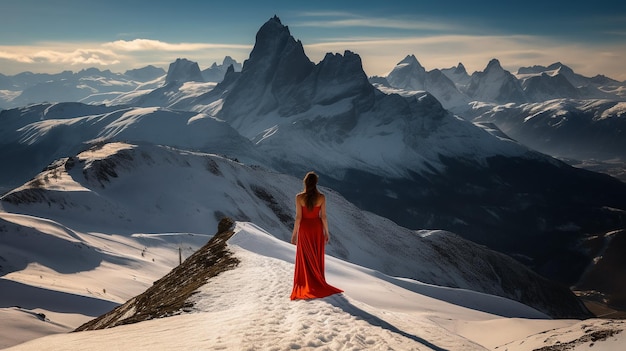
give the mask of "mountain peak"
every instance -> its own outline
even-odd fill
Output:
[[[459,63],[455,69],[454,72],[456,74],[467,74],[467,72],[465,67],[460,61]]]
[[[275,14],[270,20],[267,21],[270,22],[275,22],[280,25],[282,25],[282,23],[279,17]]]
[[[304,52],[303,44],[292,36],[287,26],[282,25],[278,17],[274,16],[263,25],[256,34],[256,41],[248,59],[244,63],[238,85],[230,93],[231,101],[236,101],[238,96],[255,102],[245,106],[236,106],[237,114],[242,115],[250,113],[254,110],[263,114],[275,108],[287,96],[293,94],[293,85],[298,83],[305,79],[313,69],[314,65],[308,58]],[[226,100],[224,110],[228,110],[230,103]],[[265,93],[271,91],[271,94]]]
[[[197,62],[190,61],[186,59],[182,58],[177,58],[175,62],[171,63],[168,70],[165,82],[165,84],[174,83],[172,82],[182,83],[190,81],[195,81],[202,82],[205,80],[203,78]]]
[[[508,71],[501,66],[499,60],[495,59],[490,60],[487,66],[483,72],[475,72],[472,76],[466,92],[471,98],[482,101],[505,102],[526,102],[527,100],[520,82]]]
[[[225,56],[225,57],[222,64],[223,66],[228,67],[230,65],[236,64],[236,61],[230,56]]]
[[[426,70],[419,62],[414,55],[408,55],[396,65],[386,78],[391,85],[392,86],[405,89],[420,90],[424,90],[424,83],[426,79]]]
[[[416,64],[420,65],[416,57],[412,54],[411,55],[407,55],[403,60],[398,63],[399,64],[407,64],[411,65]]]
[[[502,71],[503,69],[499,61],[499,60],[494,58],[490,60],[485,70],[485,72],[491,71],[493,70]]]

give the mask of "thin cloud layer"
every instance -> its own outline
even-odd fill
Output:
[[[0,47],[0,59],[3,59],[28,64],[36,64],[43,63],[62,64],[77,65],[81,64],[106,66],[120,63],[119,56],[111,50],[95,49],[77,49],[69,51],[60,51],[49,48],[38,47]]]
[[[130,41],[124,40],[119,40],[112,42],[103,44],[102,46],[113,50],[126,51],[157,51],[180,52],[193,52],[201,50],[224,49],[233,49],[237,50],[242,49],[250,49],[249,45],[222,44],[200,43],[169,43],[157,40],[147,39],[135,39]]]
[[[348,50],[358,53],[362,59],[364,68],[368,75],[386,75],[400,61],[407,55],[414,54],[420,62],[427,70],[447,68],[463,63],[470,75],[473,71],[482,71],[491,59],[496,58],[500,61],[503,67],[515,73],[519,67],[534,65],[546,65],[561,61],[583,75],[592,76],[599,74],[605,74],[619,80],[626,80],[626,73],[612,76],[606,72],[622,72],[623,68],[617,57],[626,57],[626,47],[616,45],[602,44],[592,47],[588,45],[558,42],[544,38],[529,36],[479,36],[445,35],[441,36],[394,38],[354,38],[332,39],[304,46],[306,51],[313,61],[320,60],[328,52],[341,52]]]
[[[10,63],[10,67],[15,67],[12,72],[0,72],[4,74],[15,74],[25,71],[53,73],[69,69],[78,69],[92,67],[118,68],[122,71],[129,68],[146,66],[151,64],[167,68],[167,65],[177,58],[182,57],[209,65],[213,62],[221,62],[225,56],[229,55],[239,60],[244,59],[251,49],[251,45],[222,44],[206,43],[171,43],[149,39],[136,39],[132,40],[120,40],[104,43],[65,43],[61,42],[49,43],[37,43],[31,46],[0,46],[0,62]]]
[[[330,20],[308,20],[294,23],[294,26],[307,27],[336,28],[358,27],[365,28],[381,28],[390,29],[413,30],[444,31],[449,31],[456,27],[445,23],[422,20],[418,21],[378,18],[356,17],[358,18],[350,18]]]

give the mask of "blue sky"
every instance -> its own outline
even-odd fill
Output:
[[[166,68],[176,58],[182,57],[198,62],[202,70],[229,55],[241,62],[249,56],[257,29],[275,13],[289,27],[293,36],[303,42],[307,54],[313,62],[318,62],[326,52],[354,51],[361,56],[367,75],[384,75],[408,54],[414,54],[427,70],[452,67],[462,61],[470,73],[484,69],[490,59],[498,58],[503,66],[514,73],[520,66],[545,65],[560,61],[582,74],[589,76],[604,74],[619,80],[626,80],[626,1],[605,0],[587,1],[483,1],[479,3],[464,1],[366,1],[249,1],[125,0],[92,1],[62,0],[0,0],[0,73],[10,75],[25,71],[56,73],[65,70],[77,71],[89,66],[119,72],[152,64]]]

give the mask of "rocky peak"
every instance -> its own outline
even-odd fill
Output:
[[[181,84],[185,82],[193,81],[202,82],[204,81],[202,74],[197,63],[183,58],[178,58],[175,62],[171,63],[168,70],[165,82],[166,85],[172,83],[177,83]]]
[[[465,67],[462,63],[459,63],[455,69],[454,72],[454,74],[461,75],[468,75],[468,74]]]
[[[397,64],[387,77],[387,79],[392,86],[398,88],[416,90],[423,90],[426,77],[426,70],[418,61],[414,55],[407,55],[404,59]]]
[[[498,59],[491,59],[484,71],[472,74],[470,82],[465,93],[472,98],[480,101],[497,102],[526,102],[527,99],[520,83],[511,73],[503,69]]]
[[[322,61],[318,64],[319,68],[319,76],[322,77],[332,78],[337,80],[350,79],[357,79],[363,81],[368,79],[362,67],[362,62],[360,56],[350,51],[346,50],[343,55],[336,53],[337,54],[327,53]]]
[[[311,73],[315,65],[306,56],[301,42],[293,39],[287,26],[282,25],[279,18],[275,16],[263,25],[257,33],[255,45],[248,58],[244,63],[238,83],[232,90],[229,97],[224,106],[224,111],[232,107],[240,114],[250,113],[255,110],[262,114],[282,104],[282,100],[289,100],[294,95],[293,86],[300,83]],[[231,106],[229,101],[240,101],[240,99],[251,101],[256,101],[256,103],[243,106],[239,103],[232,103],[240,106]]]
[[[419,69],[424,69],[415,56],[411,54],[412,55],[407,55],[403,60],[398,63],[398,65],[407,65],[418,68]]]
[[[499,73],[503,73],[504,71],[498,59],[491,59],[488,64],[484,71],[487,74]]]

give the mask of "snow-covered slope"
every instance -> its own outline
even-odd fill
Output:
[[[0,156],[0,163],[11,166],[11,172],[0,173],[0,183],[7,187],[15,187],[31,178],[55,159],[76,154],[95,142],[112,141],[124,141],[153,143],[194,150],[204,150],[240,158],[244,161],[263,160],[262,156],[252,148],[250,141],[242,137],[227,124],[206,114],[157,108],[108,107],[101,105],[86,105],[78,103],[60,103],[35,105],[18,109],[0,111],[0,145],[2,149]]]
[[[86,69],[75,73],[68,71],[57,74],[37,74],[26,72],[0,80],[0,90],[4,90],[8,93],[1,95],[0,103],[6,108],[10,108],[45,102],[102,102],[117,96],[137,89],[146,83],[156,79],[165,73],[162,69],[151,67],[147,68],[129,71],[124,74],[114,73],[108,70],[102,71],[95,68]]]
[[[300,190],[300,180],[291,177],[244,166],[216,156],[147,145],[139,146],[118,143],[99,145],[74,157],[59,161],[27,184],[10,192],[1,198],[3,208],[11,214],[50,219],[70,233],[68,239],[81,237],[73,231],[123,235],[165,232],[211,233],[222,216],[251,221],[267,229],[280,239],[288,240],[293,221],[292,214],[293,195]],[[552,285],[510,258],[464,240],[451,233],[443,231],[413,232],[375,215],[362,212],[337,194],[328,192],[330,220],[333,224],[333,243],[328,250],[329,254],[391,275],[416,279],[428,283],[470,289],[521,300],[553,315],[581,314],[570,292]],[[526,287],[520,291],[520,284]]]
[[[542,152],[558,157],[585,160],[593,159],[602,160],[616,160],[626,161],[626,102],[620,102],[612,100],[587,100],[555,99],[544,102],[516,105],[496,106],[489,104],[474,103],[475,121],[495,123],[505,133],[524,144]]]
[[[370,350],[396,349],[409,350],[493,350],[504,346],[509,350],[528,350],[565,344],[597,350],[616,350],[626,339],[623,321],[599,320],[551,320],[524,305],[509,300],[465,290],[444,288],[408,279],[399,279],[331,257],[326,258],[327,279],[344,290],[343,294],[310,301],[289,301],[295,251],[292,245],[278,240],[261,228],[251,223],[240,222],[234,229],[234,235],[227,241],[227,249],[238,262],[237,266],[210,279],[188,299],[187,307],[171,316],[111,328],[50,336],[19,345],[8,350],[73,350],[87,347],[93,350],[129,349],[138,350],[169,349],[304,349],[327,348],[335,350],[365,349]],[[193,262],[191,257],[168,276],[156,282],[154,288],[166,286],[168,277],[194,279],[198,268],[188,264]],[[142,310],[157,307],[160,302],[150,295],[141,297]],[[130,300],[125,317],[131,319],[136,312],[137,300]],[[544,334],[549,331],[548,339]]]
[[[576,73],[569,67],[560,62],[556,62],[546,67],[538,65],[530,67],[520,67],[516,75],[519,79],[524,80],[541,75],[555,76],[560,75],[567,79],[570,84],[577,88],[584,99],[599,98],[604,99],[623,100],[626,96],[624,93],[624,82],[620,82],[602,75],[598,75],[594,77],[586,77]],[[566,96],[572,98],[576,96]]]
[[[448,68],[441,69],[442,73],[443,73],[454,82],[457,87],[460,91],[464,90],[469,83],[471,78],[467,71],[465,67],[462,63],[457,64],[459,65]]]
[[[126,104],[134,106],[147,107],[165,107],[170,108],[182,103],[187,100],[195,98],[209,92],[215,87],[216,83],[211,81],[207,82],[204,79],[197,63],[186,59],[178,59],[170,64],[165,81],[162,86],[155,89],[138,93],[135,92],[122,95],[111,101],[110,104]],[[195,107],[195,111],[200,110]]]

